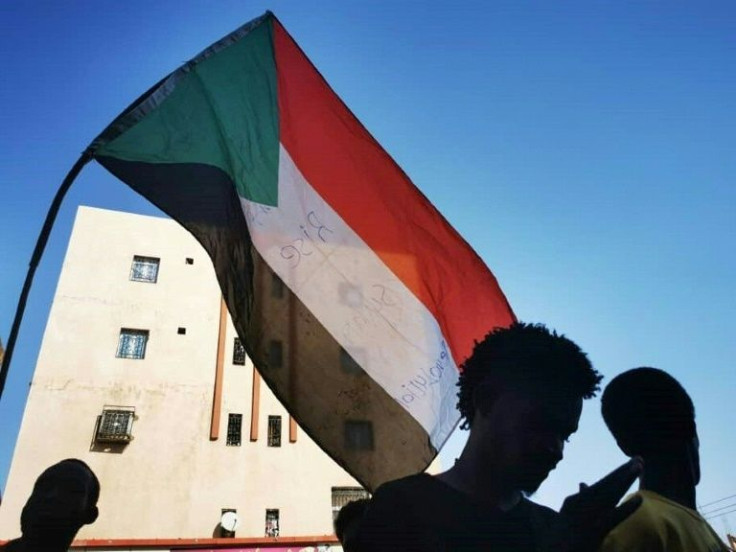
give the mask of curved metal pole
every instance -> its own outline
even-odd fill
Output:
[[[80,156],[63,181],[53,200],[38,238],[30,261],[28,270],[18,304],[8,340],[6,349],[0,369],[0,399],[3,392],[12,356],[34,275],[43,253],[62,201],[69,188],[82,169],[93,157],[92,151],[88,149]]]

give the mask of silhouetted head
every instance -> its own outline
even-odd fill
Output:
[[[691,399],[685,390],[675,378],[663,371],[655,368],[642,367],[627,371],[615,377],[607,386],[602,396],[602,414],[605,422],[623,452],[629,456],[641,456],[647,466],[647,460],[667,458],[674,462],[685,462],[689,464],[693,485],[697,485],[700,478],[698,444],[694,407]]]
[[[99,481],[87,464],[78,459],[67,459],[47,468],[36,481],[31,495],[22,511],[21,526],[24,541],[48,547],[63,547],[68,545],[83,525],[93,523],[99,514],[96,506],[100,491]]]
[[[459,381],[458,405],[463,421],[462,428],[471,430],[471,440],[475,442],[475,452],[490,471],[512,489],[533,493],[563,457],[564,443],[577,430],[582,408],[582,401],[595,395],[602,377],[592,366],[586,355],[575,343],[540,324],[515,323],[509,327],[494,330],[475,346],[472,354],[463,365]]]
[[[341,543],[342,547],[345,552],[351,552],[356,549],[357,536],[361,521],[370,501],[367,499],[360,499],[348,503],[340,509],[334,523],[335,534]]]

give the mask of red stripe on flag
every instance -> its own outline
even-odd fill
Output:
[[[475,252],[412,183],[403,171],[363,126],[334,92],[278,21],[274,21],[274,37],[277,72],[280,139],[305,178],[427,308],[437,320],[457,363],[462,362],[471,354],[475,339],[481,339],[491,328],[508,325],[516,319],[494,276]]]

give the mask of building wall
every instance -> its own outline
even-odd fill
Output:
[[[331,486],[359,486],[299,429],[295,444],[289,442],[289,416],[265,385],[261,385],[258,441],[249,442],[253,365],[238,366],[232,363],[235,332],[228,320],[226,340],[222,406],[218,440],[209,440],[219,331],[220,294],[209,258],[196,241],[173,221],[85,207],[79,208],[44,337],[13,459],[0,515],[0,539],[18,536],[20,512],[37,476],[48,466],[66,457],[81,458],[93,468],[102,483],[98,522],[81,530],[77,538],[205,538],[215,536],[222,508],[235,508],[242,522],[236,536],[263,536],[266,508],[279,508],[281,536],[331,534]],[[135,406],[134,440],[126,446],[94,443],[95,423],[105,405]],[[121,328],[147,329],[150,333],[144,360],[115,358]],[[129,275],[134,254],[161,258],[156,284],[130,281]],[[242,413],[242,446],[226,446],[228,413]],[[282,416],[282,447],[267,447],[267,416]],[[178,327],[186,328],[186,335],[177,334]]]

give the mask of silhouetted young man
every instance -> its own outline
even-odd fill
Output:
[[[385,484],[377,490],[364,517],[360,532],[361,552],[406,552],[585,551],[596,550],[605,534],[636,507],[636,503],[629,504],[624,510],[616,510],[615,505],[638,475],[641,465],[637,460],[626,464],[595,485],[566,500],[561,514],[530,501],[525,496],[535,492],[563,457],[564,444],[577,429],[584,399],[592,397],[599,388],[601,376],[576,344],[540,325],[516,323],[510,327],[493,331],[477,344],[471,356],[463,365],[459,381],[458,408],[464,421],[462,427],[470,429],[469,439],[459,459],[451,469],[435,477],[425,474],[419,474]]]
[[[640,482],[640,491],[634,495],[642,498],[642,504],[636,512],[612,531],[604,542],[602,550],[607,552],[626,551],[718,552],[728,550],[704,519],[696,511],[695,487],[700,481],[699,448],[693,403],[684,389],[672,376],[661,370],[645,367],[627,371],[614,378],[606,388],[602,397],[602,415],[622,451],[628,455],[638,455],[644,458],[644,469]]]
[[[66,459],[48,468],[41,474],[35,483],[32,493],[21,514],[21,538],[9,542],[1,549],[5,552],[66,552],[82,525],[94,523],[98,515],[96,504],[99,497],[100,487],[98,479],[86,463],[76,459]]]

